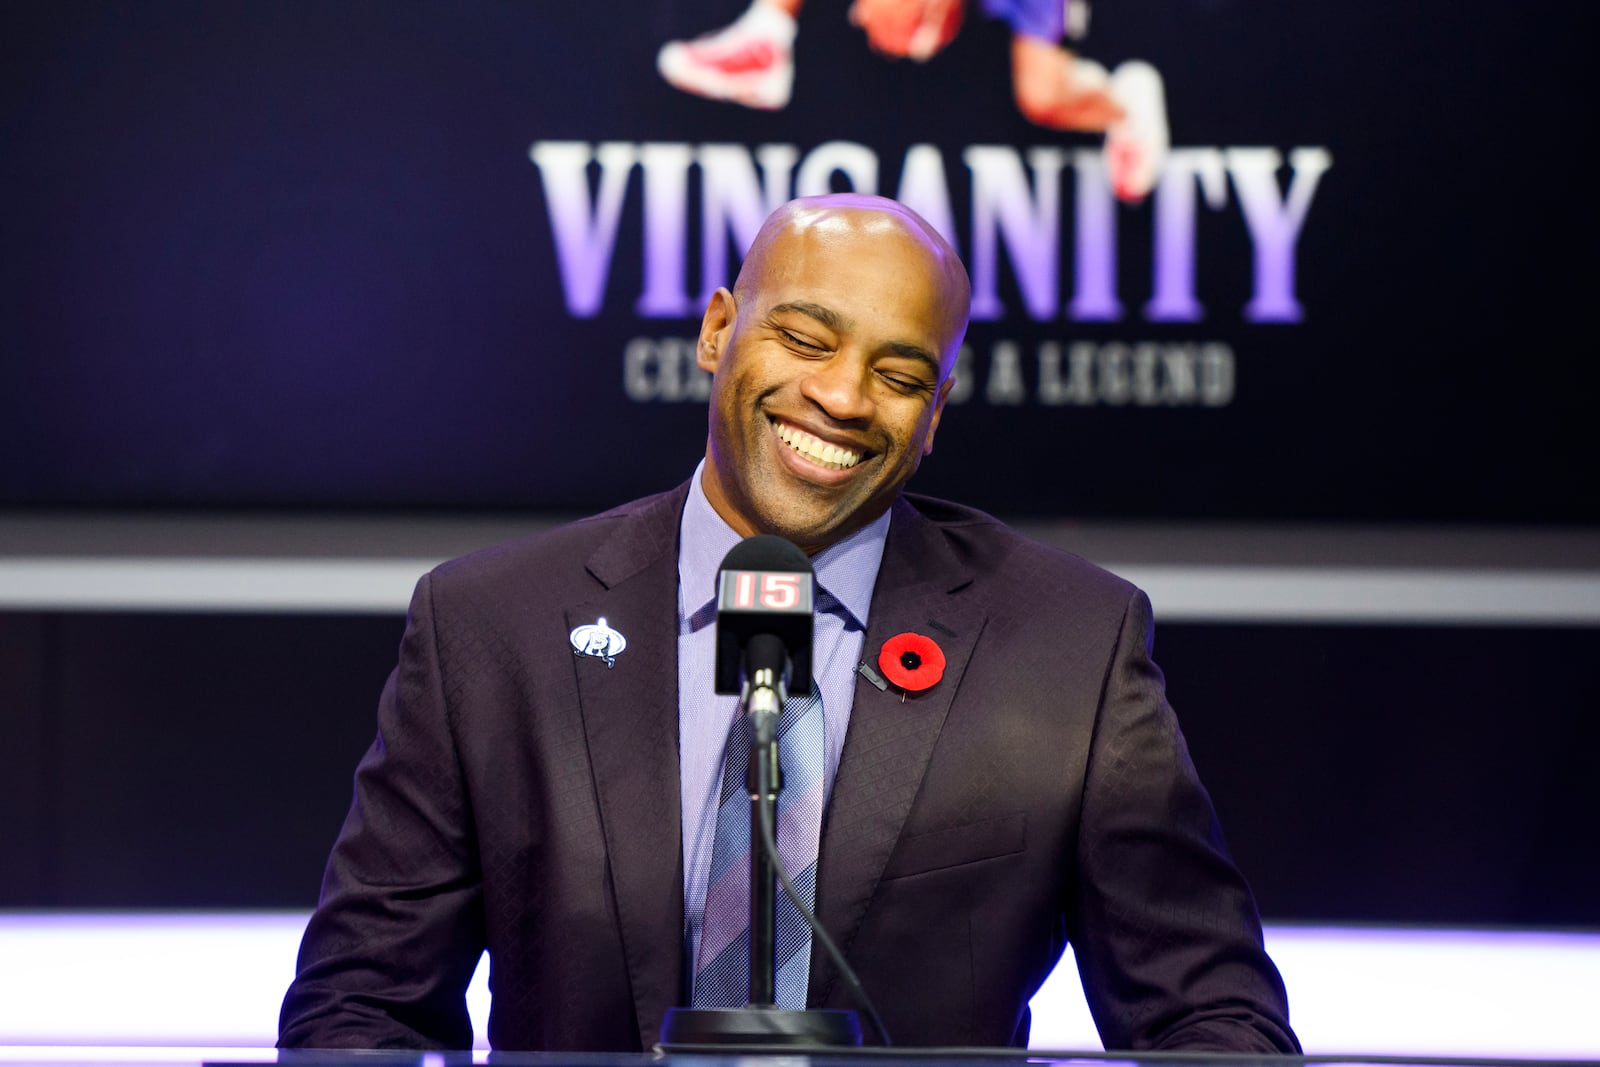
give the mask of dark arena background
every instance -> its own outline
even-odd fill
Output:
[[[1600,436],[1595,433],[1597,263],[1595,5],[1569,1],[1093,0],[1073,50],[1107,66],[1145,59],[1163,76],[1173,152],[1152,196],[1132,206],[1112,197],[1097,137],[1034,126],[1012,100],[1009,28],[971,4],[957,38],[925,64],[874,53],[841,0],[811,0],[800,15],[792,101],[768,112],[672,89],[655,71],[658,48],[729,23],[739,0],[633,0],[608,4],[411,0],[11,0],[0,14],[0,914],[0,1043],[272,1043],[277,1007],[419,575],[442,559],[681,483],[703,449],[707,379],[692,363],[699,314],[773,206],[795,195],[847,188],[896,196],[922,211],[959,248],[974,278],[974,316],[935,450],[911,488],[968,502],[1139,582],[1158,612],[1157,659],[1236,856],[1253,883],[1308,1052],[1600,1056],[1589,1003],[1600,982],[1600,685]],[[1068,960],[1034,1008],[1036,1045],[1096,1045]]]

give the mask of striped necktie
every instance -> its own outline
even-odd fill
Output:
[[[748,716],[741,715],[731,728],[725,754],[704,916],[695,969],[692,1006],[698,1008],[740,1008],[748,1002],[750,935],[750,800],[746,785],[751,729]],[[779,755],[783,784],[777,807],[776,834],[780,859],[808,908],[813,908],[824,788],[824,734],[821,690],[815,684],[811,695],[786,701],[779,723]],[[805,1007],[811,937],[811,930],[780,886],[776,893],[775,936],[775,1000],[779,1008],[799,1010]]]

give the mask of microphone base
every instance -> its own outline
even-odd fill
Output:
[[[855,1012],[846,1010],[787,1010],[774,1007],[752,1005],[735,1009],[706,1009],[672,1008],[666,1012],[658,1047],[665,1052],[686,1052],[712,1050],[727,1046],[764,1046],[859,1047],[862,1043],[862,1032]]]

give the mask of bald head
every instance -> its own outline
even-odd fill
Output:
[[[920,255],[913,251],[904,262],[923,270],[938,290],[938,328],[947,341],[939,355],[944,375],[948,375],[966,330],[970,308],[970,281],[964,265],[948,241],[919,214],[897,201],[874,195],[843,193],[789,200],[766,219],[746,254],[732,292],[741,304],[760,287],[771,273],[783,269],[780,261],[795,239],[804,238],[843,249],[874,244],[920,245]]]

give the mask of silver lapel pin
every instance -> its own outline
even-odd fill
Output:
[[[569,639],[576,655],[603,659],[609,669],[614,667],[616,657],[626,648],[627,640],[621,632],[609,627],[604,617],[599,617],[596,623],[579,625],[570,632]]]

